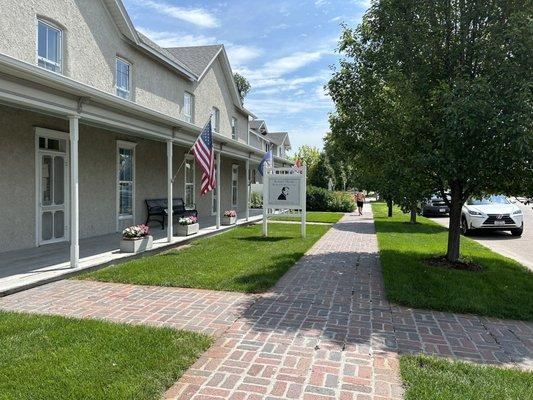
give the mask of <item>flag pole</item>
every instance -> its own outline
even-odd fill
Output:
[[[176,179],[177,174],[178,174],[185,163],[187,159],[187,156],[189,156],[193,147],[194,147],[194,142],[193,145],[190,147],[185,155],[183,160],[173,177],[172,179],[172,183],[174,183]],[[211,112],[209,116],[208,120],[204,125],[200,133],[201,136],[201,134],[207,125],[211,120],[211,118],[213,114],[213,112]]]

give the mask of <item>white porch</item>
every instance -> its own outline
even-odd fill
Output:
[[[0,253],[0,296],[63,278],[87,269],[123,261],[128,258],[136,257],[131,254],[119,252],[120,233],[114,233],[80,240],[79,255],[79,262],[76,268],[71,268],[70,257],[70,246],[68,242],[55,243],[39,247]],[[230,227],[221,226],[217,231],[216,224],[216,216],[205,216],[200,219],[200,232],[194,236],[184,237],[174,236],[171,244],[167,239],[167,230],[163,230],[155,223],[150,232],[154,237],[153,251],[160,251],[166,248],[176,247],[182,243],[229,229]],[[258,221],[262,218],[262,210],[251,209],[249,222]],[[247,222],[243,214],[237,223],[241,225]]]

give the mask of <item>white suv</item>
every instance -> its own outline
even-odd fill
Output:
[[[474,230],[479,229],[506,230],[510,231],[513,236],[521,236],[524,227],[522,210],[517,205],[510,202],[505,196],[499,195],[494,195],[481,198],[469,198],[462,208],[461,230],[464,235],[468,235]]]

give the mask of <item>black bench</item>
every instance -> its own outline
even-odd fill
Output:
[[[162,229],[166,228],[165,227],[165,218],[167,215],[167,201],[166,197],[161,199],[146,199],[145,201],[147,208],[147,215],[146,226],[150,221],[154,220],[162,224]],[[173,198],[173,215],[179,217],[187,217],[191,216],[198,217],[198,213],[196,209],[186,209],[184,202],[182,198]]]

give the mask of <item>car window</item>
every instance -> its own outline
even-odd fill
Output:
[[[467,202],[468,205],[472,205],[476,206],[480,205],[501,204],[509,204],[509,203],[508,199],[504,196],[500,195],[491,195],[493,196],[489,196],[481,198],[470,198]]]

